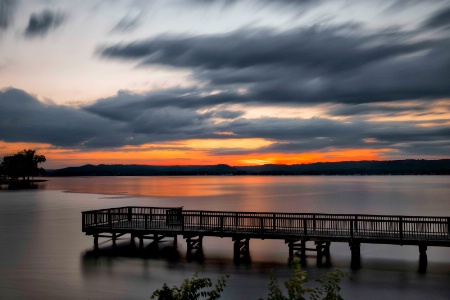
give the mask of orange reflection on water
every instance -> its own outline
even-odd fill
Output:
[[[86,180],[86,177],[71,177],[69,181],[68,178],[51,177],[47,183],[51,189],[66,190],[72,192],[102,194],[139,196],[158,197],[199,197],[223,195],[232,193],[234,191],[226,189],[223,185],[224,178],[232,178],[227,176],[200,176],[168,177],[160,176],[155,177],[151,176],[146,177],[130,176],[112,176],[108,177],[93,177],[92,180]]]

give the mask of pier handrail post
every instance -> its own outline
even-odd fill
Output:
[[[182,231],[184,234],[185,228],[185,215],[183,211],[181,217],[181,223]]]
[[[354,225],[355,232],[358,232],[358,216],[356,215],[355,214]]]
[[[403,217],[400,216],[399,219],[399,229],[400,241],[404,240],[403,239]]]
[[[273,213],[273,232],[277,231],[276,230],[276,215],[277,214]]]
[[[317,215],[313,214],[313,226],[314,232],[316,229],[316,216]]]
[[[98,221],[97,213],[98,215],[97,210],[94,214],[94,224],[97,225]]]
[[[348,220],[350,221],[350,236],[352,241],[353,239],[353,228],[354,230],[353,225],[353,221],[352,220]]]
[[[112,229],[112,224],[111,211],[112,210],[108,209],[108,220],[109,228]]]
[[[224,218],[224,217],[222,214],[220,217],[220,232],[223,232]]]
[[[447,219],[447,229],[449,237],[450,237],[450,217],[448,218]]]
[[[128,207],[128,221],[131,221],[132,219],[132,207]]]
[[[260,226],[261,234],[264,235],[264,217],[260,217]]]
[[[145,230],[148,230],[148,214],[145,214],[144,217],[144,226]]]
[[[305,217],[303,220],[304,234],[305,238],[307,235],[307,220]]]

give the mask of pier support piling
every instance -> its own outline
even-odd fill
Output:
[[[242,261],[248,261],[250,258],[249,242],[250,238],[233,238],[234,244],[234,263],[238,263]]]
[[[143,237],[141,234],[139,237],[139,250],[142,251],[144,250],[144,246]]]
[[[174,235],[173,244],[173,246],[176,250],[178,248],[178,244],[177,235]]]
[[[315,241],[315,248],[306,248],[306,240],[287,240],[289,248],[289,262],[290,264],[296,255],[300,258],[300,264],[305,268],[307,264],[306,255],[306,251],[316,252],[317,256],[317,266],[320,267],[324,265],[329,267],[330,263],[330,241]]]
[[[360,245],[360,243],[358,242],[351,242],[349,244],[351,251],[351,267],[353,270],[357,270],[360,269],[361,265]]]
[[[427,252],[426,254],[427,249],[427,245],[419,245],[419,273],[424,274],[426,273],[427,267]]]
[[[136,248],[135,240],[135,236],[132,232],[131,234],[130,241],[130,245],[132,248]]]
[[[117,245],[116,242],[117,237],[115,232],[113,232],[112,235],[112,247],[115,248],[116,248]]]
[[[185,237],[187,245],[187,249],[186,258],[189,260],[196,258],[202,259],[203,253],[203,247],[202,249],[203,241],[203,236],[187,236],[189,237]]]
[[[307,241],[303,240],[295,241],[288,241],[289,251],[289,263],[291,263],[296,255],[300,257],[300,263],[304,268],[306,265],[306,250],[307,250],[306,246],[306,242]]]
[[[155,257],[159,256],[159,242],[165,238],[167,236],[155,233],[153,234],[147,235],[143,234],[138,236],[139,240],[139,250],[143,256],[145,256],[150,255]],[[144,244],[144,239],[146,239],[151,240],[150,244],[145,247]]]
[[[99,250],[99,246],[98,241],[99,237],[98,234],[94,234],[94,250],[97,251]]]
[[[317,258],[317,266],[320,267],[325,266],[329,266],[331,262],[330,261],[330,242],[316,241],[315,244],[316,244]]]

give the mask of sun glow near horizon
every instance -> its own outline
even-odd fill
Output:
[[[47,161],[43,167],[51,169],[90,164],[131,164],[154,165],[207,165],[226,164],[233,166],[275,164],[305,164],[319,162],[355,161],[366,160],[381,160],[386,159],[385,153],[391,149],[344,149],[322,152],[313,151],[309,152],[288,154],[279,152],[265,153],[258,153],[258,146],[267,144],[263,142],[248,141],[246,150],[250,150],[248,154],[226,154],[227,148],[223,148],[224,154],[214,154],[218,149],[214,147],[218,141],[204,141],[193,148],[193,140],[184,142],[180,141],[175,143],[160,144],[156,145],[128,146],[112,150],[61,149],[48,144],[14,143],[0,142],[0,152],[1,156],[26,149],[36,149],[38,153],[47,156]],[[222,144],[228,145],[228,149],[244,143],[245,141],[226,141]],[[255,142],[254,148],[251,148],[252,142]]]

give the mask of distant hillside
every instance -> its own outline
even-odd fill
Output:
[[[212,165],[208,166],[160,166],[138,165],[86,165],[78,167],[71,167],[48,171],[48,176],[175,176],[198,175],[450,175],[450,159],[445,159],[441,160],[406,160],[384,161],[362,161],[327,163],[320,163],[289,165],[280,165],[244,166],[231,167],[225,164]]]
[[[384,161],[358,161],[327,163],[297,164],[298,165],[269,165],[245,167],[239,167],[240,171],[261,175],[359,175],[446,175],[450,175],[450,159],[442,160],[406,160]]]
[[[100,165],[86,165],[78,167],[71,167],[55,170],[48,172],[49,176],[162,176],[166,175],[171,176],[194,175],[226,175],[235,173],[236,169],[224,164],[208,166],[160,166],[138,165],[108,165],[102,164]]]

